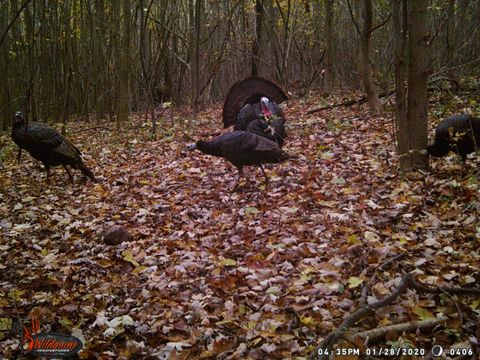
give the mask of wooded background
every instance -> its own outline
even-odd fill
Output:
[[[29,324],[27,318],[39,317],[44,330],[77,336],[85,345],[79,358],[168,358],[189,359],[240,358],[320,358],[318,350],[371,346],[371,339],[383,349],[464,349],[479,358],[479,318],[480,158],[465,156],[478,148],[480,133],[480,4],[479,0],[0,0],[0,130],[0,273],[0,358],[24,358],[10,329]],[[271,132],[231,134],[231,128],[223,129],[221,110],[227,91],[236,81],[255,74],[278,83],[290,95],[281,118],[263,111],[253,113]],[[263,168],[265,180],[252,168],[242,180],[230,165],[240,161],[249,164],[284,161],[288,153],[289,160]],[[438,159],[429,172],[428,137],[430,131],[431,156],[456,151],[462,159]],[[282,150],[265,137],[288,133]],[[38,168],[42,161],[45,168],[65,165],[44,175]],[[469,110],[472,116],[451,116]],[[279,120],[282,132],[276,132],[274,122]],[[67,166],[80,169],[69,176]],[[80,181],[81,170],[91,181]],[[52,128],[69,133],[60,137]]]
[[[319,89],[327,94],[339,90],[363,89],[362,78],[370,77],[370,84],[365,83],[365,90],[379,93],[394,87],[394,23],[391,16],[396,0],[316,0],[312,1],[288,0],[237,0],[233,1],[171,0],[3,0],[0,4],[0,123],[2,131],[8,129],[15,111],[22,110],[31,118],[56,123],[74,119],[110,118],[117,120],[118,126],[127,119],[129,111],[150,111],[170,103],[191,105],[195,114],[199,104],[221,100],[230,86],[243,77],[254,74],[275,80],[292,93],[302,96],[312,89]],[[480,1],[464,0],[429,0],[427,19],[429,76],[444,75],[454,79],[478,76],[480,60]]]

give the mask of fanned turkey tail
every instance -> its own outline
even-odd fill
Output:
[[[262,97],[266,97],[278,104],[279,104],[287,100],[288,98],[284,91],[278,85],[271,81],[258,77],[248,77],[234,84],[230,89],[224,103],[222,117],[223,115],[223,123],[225,128],[234,125],[237,120],[237,116],[244,105],[247,104],[259,103]]]

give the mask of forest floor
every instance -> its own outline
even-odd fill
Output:
[[[271,181],[265,186],[260,169],[248,168],[246,173],[253,183],[245,182],[238,192],[231,191],[237,175],[235,168],[222,159],[185,151],[185,144],[223,133],[220,107],[204,109],[195,123],[187,120],[189,112],[177,110],[159,124],[158,140],[150,140],[151,126],[135,115],[120,133],[105,122],[105,128],[94,128],[98,123],[70,124],[69,137],[83,151],[85,161],[102,183],[85,182],[76,170],[73,185],[62,168],[54,168],[50,186],[41,165],[24,152],[20,165],[16,161],[16,149],[6,133],[0,139],[4,157],[0,177],[0,353],[5,358],[15,357],[18,338],[7,331],[12,319],[20,319],[26,326],[31,316],[39,317],[41,330],[71,333],[86,342],[79,358],[240,359],[266,359],[301,358],[307,356],[321,340],[358,307],[364,286],[369,288],[367,303],[391,294],[403,274],[411,270],[416,280],[426,284],[470,287],[480,282],[480,262],[478,228],[478,175],[472,171],[479,167],[474,155],[469,159],[467,172],[462,179],[460,161],[454,156],[434,161],[431,173],[398,174],[391,113],[376,117],[369,116],[365,107],[337,108],[304,117],[305,111],[318,104],[318,99],[291,102],[286,111],[289,135],[284,149],[297,157],[282,164],[266,167]],[[355,331],[410,321],[431,319],[441,314],[451,314],[450,320],[435,328],[402,334],[388,334],[382,345],[430,349],[434,343],[447,346],[468,340],[467,323],[479,315],[480,303],[478,297],[419,294],[412,289],[356,325]],[[117,245],[105,245],[100,234],[116,223],[127,227],[134,239]],[[380,271],[376,269],[402,252],[406,255]]]

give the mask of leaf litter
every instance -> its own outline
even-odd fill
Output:
[[[118,133],[107,127],[92,134],[87,124],[72,124],[70,136],[85,155],[85,161],[102,181],[98,185],[83,181],[77,173],[72,186],[62,168],[55,168],[50,186],[38,163],[24,153],[20,164],[16,163],[14,146],[4,139],[7,154],[0,179],[0,273],[0,341],[3,357],[11,357],[17,346],[6,329],[17,310],[22,321],[37,313],[47,329],[74,334],[85,342],[80,358],[254,358],[289,358],[305,356],[357,306],[365,283],[372,288],[369,303],[389,294],[404,270],[414,271],[416,278],[432,285],[459,285],[478,284],[480,263],[477,232],[478,180],[473,173],[461,179],[454,158],[437,160],[431,173],[398,175],[390,117],[369,117],[362,106],[354,111],[338,109],[303,117],[305,109],[293,104],[286,113],[289,132],[286,151],[297,156],[284,164],[266,167],[271,181],[266,186],[259,170],[250,166],[246,172],[252,183],[244,182],[240,191],[232,192],[237,170],[223,160],[184,150],[185,143],[221,134],[220,108],[204,109],[196,123],[186,120],[188,113],[179,111],[169,135],[152,141],[148,124],[142,124],[143,116],[133,115],[125,130]],[[365,328],[415,319],[428,319],[454,306],[434,297],[420,299],[413,296],[402,300],[360,324]],[[120,224],[133,235],[133,240],[112,246],[99,241],[106,228]],[[378,266],[404,251],[409,255],[378,274],[375,284],[366,283]],[[428,347],[432,337],[407,335],[408,339]],[[439,328],[433,331],[443,335],[453,329]],[[466,302],[478,312],[479,302]]]

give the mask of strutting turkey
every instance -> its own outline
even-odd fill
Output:
[[[250,132],[244,131],[233,131],[221,135],[210,141],[197,141],[196,143],[187,145],[187,149],[192,150],[197,149],[206,154],[225,158],[237,168],[239,173],[234,189],[238,188],[241,178],[244,176],[243,171],[243,166],[254,165],[259,166],[265,178],[265,182],[268,183],[268,177],[263,168],[262,164],[267,163],[279,163],[288,159],[289,155],[286,153],[274,142]]]
[[[82,160],[80,151],[68,140],[61,135],[54,129],[44,124],[36,123],[32,123],[25,120],[21,112],[15,113],[15,119],[11,133],[13,141],[19,146],[18,161],[20,160],[21,150],[24,149],[33,157],[43,163],[47,173],[47,182],[50,178],[50,167],[62,165],[65,169],[71,181],[73,182],[73,178],[66,165],[68,165],[75,169],[79,169],[82,173],[96,183],[97,181],[91,170],[85,166]]]
[[[439,123],[435,131],[435,139],[433,144],[428,146],[427,149],[428,154],[435,157],[442,157],[446,155],[451,151],[457,153],[465,164],[468,154],[474,152],[480,144],[480,119],[475,118],[468,114],[452,115],[444,119]]]
[[[268,80],[257,77],[249,77],[234,84],[230,89],[225,101],[223,109],[223,123],[225,128],[234,125],[234,131],[248,131],[264,137],[275,142],[282,148],[286,136],[285,127],[285,118],[281,108],[278,104],[288,99],[287,95],[283,91],[279,86]]]

